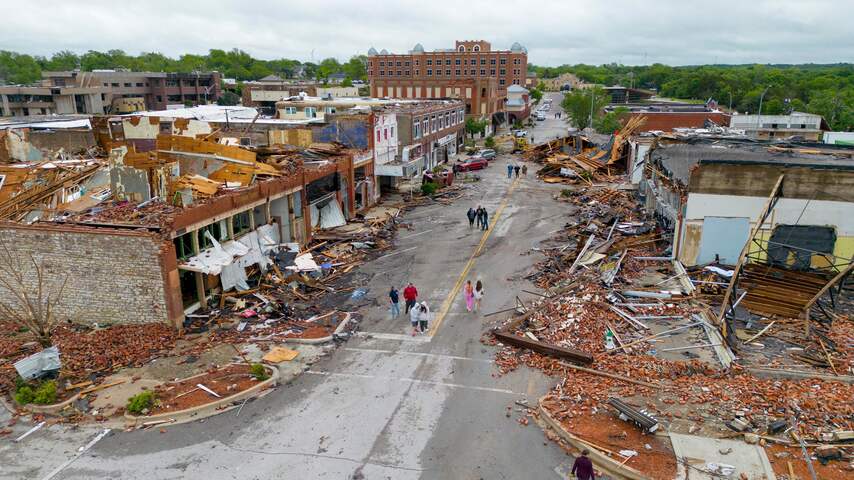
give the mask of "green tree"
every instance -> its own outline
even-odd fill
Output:
[[[529,90],[529,94],[532,99],[536,102],[542,101],[543,93],[540,89],[537,88],[533,88]]]
[[[623,127],[621,120],[630,111],[624,107],[618,107],[613,110],[598,118],[595,118],[593,127],[598,133],[607,134],[612,134]]]
[[[13,84],[28,84],[36,82],[41,78],[41,67],[35,58],[29,55],[22,55],[14,52],[4,51],[0,51],[0,84],[6,83]]]
[[[472,118],[467,118],[465,124],[465,130],[473,139],[475,134],[479,134],[484,135],[488,124],[488,120],[479,120]]]
[[[78,68],[80,63],[80,57],[74,52],[67,50],[62,50],[52,55],[51,59],[44,66],[45,69],[52,71],[69,71]]]
[[[341,71],[341,65],[336,58],[327,58],[322,60],[317,70],[317,78],[322,81],[327,82],[331,74],[337,73]]]
[[[239,104],[241,100],[240,96],[234,92],[228,91],[224,91],[217,100],[217,105],[228,106],[234,106]]]
[[[352,80],[366,80],[367,76],[366,72],[367,56],[362,55],[351,57],[349,61],[341,66],[341,70]]]
[[[568,115],[568,120],[580,131],[590,126],[591,111],[593,117],[599,116],[603,107],[608,104],[610,97],[602,88],[595,87],[582,90],[577,90],[565,95],[560,105]]]

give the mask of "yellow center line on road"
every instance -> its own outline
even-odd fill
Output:
[[[483,234],[481,240],[469,259],[459,276],[454,286],[444,301],[429,332],[429,336],[432,337],[438,332],[438,330],[453,304],[455,298],[458,294],[464,283],[466,278],[474,264],[477,257],[482,250],[486,242],[496,225],[510,198],[511,194],[519,182],[520,176],[513,181],[504,198],[492,218],[492,222],[488,228]]]

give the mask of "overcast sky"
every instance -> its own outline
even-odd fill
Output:
[[[403,53],[419,42],[428,50],[452,47],[455,39],[485,39],[497,49],[506,49],[517,40],[529,49],[529,62],[540,65],[622,63],[626,65],[660,63],[675,65],[714,63],[821,63],[854,62],[854,0],[608,0],[537,0],[533,1],[475,0],[377,0],[371,1],[325,0],[147,0],[128,2],[97,0],[42,0],[24,3],[0,0],[7,21],[0,31],[0,49],[47,56],[63,48],[75,51],[122,49],[131,54],[154,50],[174,57],[183,53],[205,53],[212,48],[239,48],[262,59],[287,58],[310,61],[332,56],[342,59],[365,53],[369,47]]]

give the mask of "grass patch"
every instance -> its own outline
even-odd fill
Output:
[[[132,414],[142,414],[144,410],[150,410],[154,405],[156,398],[154,391],[143,391],[129,399],[125,409]]]
[[[267,380],[269,377],[265,367],[261,364],[255,363],[250,366],[250,373],[256,380],[261,381]]]

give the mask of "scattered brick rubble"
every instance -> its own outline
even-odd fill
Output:
[[[827,443],[833,433],[854,429],[854,387],[849,383],[818,378],[801,379],[759,378],[747,371],[749,360],[741,359],[725,370],[720,363],[705,362],[686,354],[686,360],[667,360],[654,356],[654,347],[641,341],[623,352],[618,348],[610,351],[605,348],[606,331],[611,327],[625,345],[647,335],[613,310],[613,293],[624,289],[671,293],[667,299],[636,299],[653,306],[643,308],[642,315],[690,317],[707,311],[716,300],[719,305],[722,289],[697,291],[692,295],[674,292],[676,283],[651,288],[648,278],[672,278],[675,274],[670,262],[641,260],[637,257],[662,257],[670,243],[666,235],[653,229],[637,228],[650,223],[627,193],[606,187],[564,191],[558,198],[576,205],[577,209],[563,230],[548,242],[562,247],[540,249],[545,256],[528,278],[547,292],[563,292],[527,305],[528,313],[511,318],[502,328],[505,332],[592,354],[595,361],[586,367],[630,380],[610,378],[568,366],[568,361],[539,354],[530,350],[505,346],[497,352],[495,362],[501,375],[523,364],[559,378],[557,385],[542,399],[541,406],[565,426],[579,424],[598,414],[616,411],[606,405],[608,397],[617,397],[648,411],[666,424],[676,420],[692,422],[692,429],[717,432],[723,436],[741,435],[727,425],[747,425],[743,428],[785,445],[795,444],[790,437],[768,429],[771,422],[798,417],[798,434],[809,444]],[[840,315],[826,334],[835,346],[833,360],[840,374],[850,374],[854,352],[854,329],[848,315]],[[570,273],[588,235],[596,235],[599,242],[609,237],[597,251],[606,256],[601,265],[594,263]],[[620,251],[625,250],[615,281],[609,287],[603,282],[602,265]],[[497,343],[491,335],[485,335],[484,342]],[[815,373],[834,375],[826,368]],[[641,466],[634,458],[628,465]],[[632,380],[656,386],[639,385]],[[798,369],[808,371],[810,364]]]

